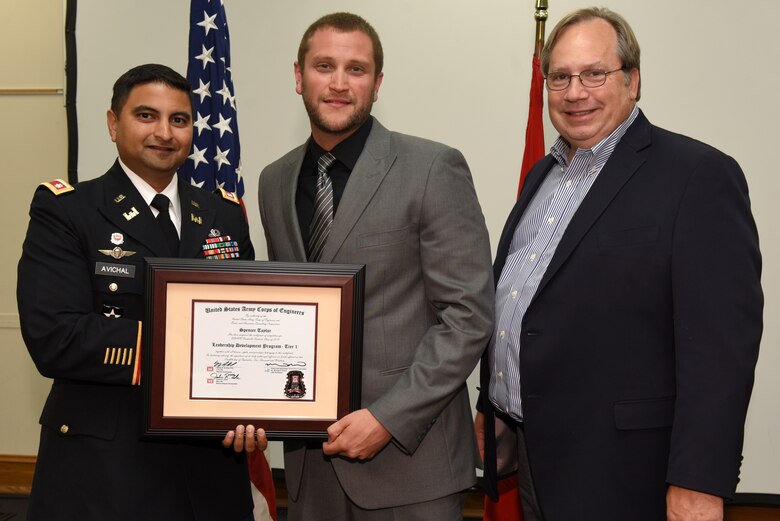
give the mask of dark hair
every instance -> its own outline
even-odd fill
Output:
[[[186,92],[190,100],[191,112],[194,112],[194,103],[189,82],[180,74],[167,66],[158,64],[144,64],[132,68],[117,79],[113,87],[113,93],[111,101],[111,109],[117,117],[118,117],[132,90],[135,86],[151,83],[161,83],[174,89]]]
[[[323,16],[310,25],[303,35],[299,46],[297,59],[299,66],[303,69],[305,56],[308,51],[310,40],[316,31],[321,29],[332,28],[339,32],[347,32],[358,31],[367,35],[372,40],[373,54],[376,69],[375,72],[375,79],[382,72],[383,66],[383,51],[381,41],[376,31],[366,20],[359,16],[351,13],[343,12],[338,12]]]
[[[556,24],[543,49],[541,62],[543,74],[548,75],[551,53],[565,29],[573,25],[595,19],[601,19],[609,23],[615,30],[617,37],[617,47],[616,51],[619,59],[621,60],[627,85],[630,81],[630,71],[635,68],[640,71],[640,49],[638,41],[631,27],[623,17],[607,8],[592,7],[577,10],[568,14]],[[636,101],[639,101],[641,93],[641,76],[637,89]]]

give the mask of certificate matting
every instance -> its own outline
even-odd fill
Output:
[[[264,428],[270,439],[325,436],[328,425],[359,407],[362,328],[363,266],[149,258],[147,262],[147,319],[144,323],[144,338],[142,383],[145,396],[145,436],[223,437],[226,430],[248,423]]]

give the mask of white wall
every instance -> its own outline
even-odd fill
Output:
[[[0,35],[0,71],[4,71],[0,78],[0,110],[5,124],[0,142],[0,173],[4,187],[0,193],[0,222],[4,222],[3,246],[0,250],[0,387],[0,454],[35,454],[39,430],[37,423],[50,383],[38,375],[21,339],[16,301],[16,267],[27,227],[29,202],[36,185],[43,180],[66,177],[67,142],[66,119],[63,94],[55,92],[64,86],[63,55],[63,0],[27,0],[23,2],[3,2],[3,16],[6,22]],[[45,89],[56,91],[48,94],[10,94],[5,89]]]
[[[294,88],[292,65],[300,36],[311,21],[328,12],[344,10],[360,13],[378,29],[385,49],[385,78],[374,113],[388,128],[439,140],[461,149],[470,163],[494,247],[514,197],[522,155],[534,30],[533,0],[495,0],[479,3],[468,0],[405,0],[277,1],[226,0],[232,40],[234,81],[238,98],[247,204],[253,238],[261,259],[265,249],[256,203],[257,173],[266,165],[308,137],[307,118]],[[613,0],[609,6],[624,15],[632,24],[643,47],[643,96],[640,105],[653,123],[697,138],[732,154],[746,171],[762,242],[766,304],[766,327],[752,405],[748,418],[741,492],[780,492],[780,419],[776,403],[780,387],[774,375],[780,365],[780,325],[776,319],[780,310],[780,242],[773,228],[780,221],[779,182],[770,167],[780,107],[771,97],[778,85],[777,59],[780,47],[775,36],[780,4],[774,0],[755,0],[749,4],[707,0],[638,2],[631,0]],[[186,0],[115,2],[80,0],[78,5],[80,166],[81,180],[102,174],[116,155],[104,129],[112,82],[129,67],[144,62],[163,62],[186,74],[188,4]],[[571,0],[550,0],[548,32],[564,13],[590,3]],[[548,146],[556,135],[548,123]]]

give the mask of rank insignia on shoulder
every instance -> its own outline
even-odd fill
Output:
[[[48,182],[41,183],[39,186],[45,187],[49,189],[52,193],[58,196],[71,191],[75,189],[72,185],[60,179],[55,179],[55,180]]]
[[[225,189],[220,187],[217,192],[221,193],[222,197],[227,200],[232,202],[235,204],[240,204],[239,197],[235,194],[237,193],[226,191]]]

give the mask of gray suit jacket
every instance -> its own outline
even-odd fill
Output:
[[[364,322],[362,407],[367,407],[393,436],[392,442],[370,461],[360,462],[338,457],[331,460],[345,493],[359,506],[374,509],[432,500],[468,488],[475,482],[474,466],[478,458],[465,380],[475,366],[492,331],[493,298],[491,262],[487,230],[465,159],[457,150],[430,141],[391,132],[375,121],[364,149],[350,177],[334,219],[333,227],[321,258],[322,262],[366,264],[366,287]],[[259,200],[270,260],[304,262],[306,258],[295,207],[297,181],[306,149],[306,143],[265,168],[260,177]],[[303,444],[286,443],[285,465],[289,495],[297,498],[303,467]]]

